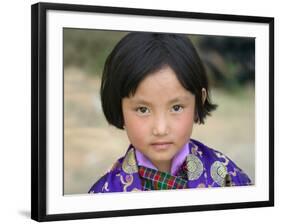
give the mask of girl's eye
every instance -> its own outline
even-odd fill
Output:
[[[136,110],[137,112],[143,115],[144,114],[148,114],[149,113],[149,109],[146,107],[138,107]]]
[[[174,105],[172,108],[172,112],[177,112],[177,113],[182,111],[183,110],[183,106],[179,105]]]

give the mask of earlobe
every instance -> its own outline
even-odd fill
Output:
[[[202,104],[203,106],[205,102],[207,97],[207,92],[205,88],[202,88]]]

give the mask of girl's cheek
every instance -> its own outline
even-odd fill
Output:
[[[137,122],[131,123],[129,127],[126,127],[126,131],[130,141],[135,147],[139,148],[143,148],[149,138],[149,131],[146,126],[143,122],[135,121]]]
[[[176,125],[176,129],[180,132],[183,133],[183,134],[188,132],[188,133],[192,131],[193,123],[194,125],[194,119],[193,121],[194,117],[193,114],[185,114],[185,115],[178,117],[174,123]]]
[[[128,132],[132,135],[134,135],[137,139],[138,137],[139,136],[143,136],[149,130],[147,130],[149,125],[147,121],[147,119],[140,118],[136,116],[131,116],[128,120],[127,118],[127,123],[126,128],[127,132]]]
[[[136,119],[134,123],[135,123],[135,130],[136,134],[142,136],[146,134],[147,134],[149,128],[147,127],[149,127],[149,123],[145,120],[141,119]]]

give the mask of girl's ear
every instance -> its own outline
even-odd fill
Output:
[[[207,97],[207,92],[205,88],[202,88],[202,94],[201,92],[202,96],[202,104],[203,106],[205,102]]]

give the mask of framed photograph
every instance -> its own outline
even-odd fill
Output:
[[[49,3],[32,4],[32,46],[31,53],[32,103],[31,218],[38,221],[45,221],[171,213],[274,206],[274,18],[243,15],[232,15],[160,10]]]

